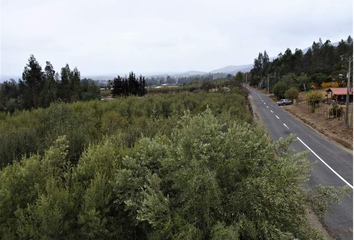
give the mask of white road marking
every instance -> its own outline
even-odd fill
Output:
[[[265,101],[264,104],[266,104]]]
[[[310,148],[298,137],[296,138],[308,149],[325,165],[327,167],[345,183],[350,187],[353,189],[353,186],[349,183],[341,176],[334,170],[321,158]]]
[[[273,110],[269,110],[272,112],[273,114]]]
[[[269,106],[266,107],[269,108]]]
[[[283,124],[288,130],[289,128],[284,122]]]
[[[276,114],[276,118],[279,119],[281,119],[277,116]]]

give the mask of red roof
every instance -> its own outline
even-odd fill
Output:
[[[328,90],[333,92],[333,95],[346,95],[347,93],[347,89],[346,87],[344,88],[331,88]],[[350,95],[353,95],[353,88],[351,88]]]

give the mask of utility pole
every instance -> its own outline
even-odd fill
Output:
[[[269,75],[268,73],[267,78],[268,82],[267,89],[267,93],[269,96]]]
[[[346,107],[345,122],[345,126],[348,127],[349,127],[349,100],[351,88],[350,85],[350,78],[351,68],[352,60],[352,56],[351,56],[348,58],[345,59],[348,60],[349,66],[348,75],[347,90],[346,103]]]
[[[348,77],[347,83],[347,87],[346,104],[345,122],[345,127],[349,127],[349,100],[351,88],[350,85],[350,77],[352,61],[352,56],[350,56],[347,58],[345,58],[342,54],[341,57],[340,55],[342,62],[344,59],[348,61],[349,65],[347,77]]]

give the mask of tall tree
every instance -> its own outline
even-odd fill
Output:
[[[313,53],[311,48],[309,48],[307,52],[304,55],[303,60],[304,68],[304,72],[311,74],[312,73],[312,69],[311,69]]]
[[[124,94],[124,83],[121,77],[119,76],[116,78],[114,78],[113,82],[112,95],[115,96],[120,96]]]
[[[57,98],[57,83],[55,79],[55,71],[52,65],[48,60],[46,64],[45,70],[43,76],[44,81],[44,85],[43,89],[40,94],[40,99],[39,101],[40,107],[47,107],[49,106],[51,102],[55,101]]]
[[[262,67],[263,57],[262,53],[259,53],[258,58],[254,59],[254,66],[252,70],[252,75],[257,76],[262,76],[262,69],[263,69]]]
[[[30,57],[28,61],[28,63],[25,67],[22,76],[22,80],[20,80],[20,90],[22,97],[23,104],[26,109],[37,108],[38,106],[39,94],[43,87],[44,83],[43,76],[43,72],[41,67],[34,56],[35,55],[30,55]]]
[[[59,86],[58,96],[62,101],[66,102],[70,102],[70,76],[71,72],[70,68],[68,64],[66,64],[66,66],[61,69],[61,80]]]
[[[265,50],[262,58],[262,75],[265,76],[268,72],[268,71],[270,64],[269,57],[266,51]]]
[[[70,102],[74,102],[79,100],[80,98],[80,73],[76,67],[75,67],[73,71],[71,72],[70,73],[70,79],[69,77],[70,85]]]
[[[295,51],[293,55],[292,65],[292,69],[294,73],[299,74],[303,71],[303,53],[301,49],[295,49]]]
[[[126,95],[124,96],[133,95],[137,95],[142,96],[146,93],[145,84],[146,86],[145,79],[143,76],[139,76],[139,78],[136,78],[136,75],[132,72],[131,71],[128,78],[122,78],[119,76],[113,80],[113,87],[112,92],[113,96],[117,96]]]
[[[137,90],[138,92],[137,84],[138,86],[137,81],[135,75],[132,71],[130,74],[129,72],[128,83],[129,89],[129,93],[134,94],[132,95],[137,95]]]

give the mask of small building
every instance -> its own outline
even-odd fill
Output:
[[[327,97],[331,99],[336,101],[337,102],[342,103],[346,102],[347,90],[346,86],[345,88],[330,88],[326,91],[327,93]],[[349,95],[349,102],[353,102],[353,88],[351,88]]]
[[[337,88],[339,87],[339,83],[335,81],[331,82],[322,82],[321,87],[324,88],[328,87],[333,88]]]

